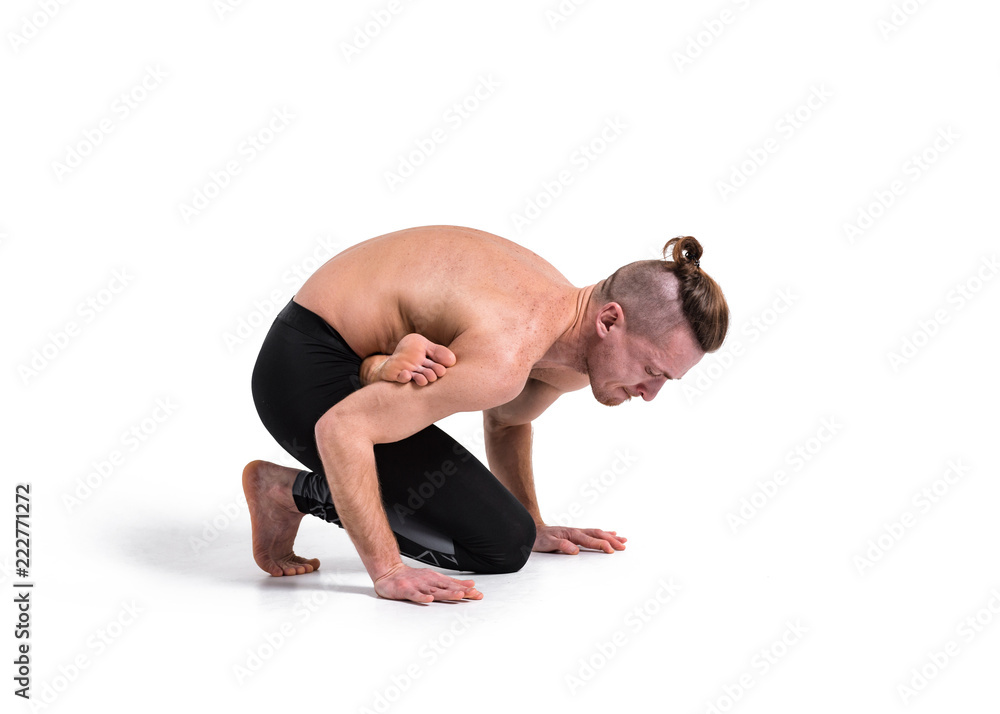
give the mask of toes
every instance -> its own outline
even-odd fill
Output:
[[[288,558],[275,562],[275,568],[270,571],[272,575],[277,576],[286,575],[284,576],[300,575],[318,570],[320,564],[318,559],[307,560],[303,558],[293,555]]]
[[[293,555],[290,560],[296,565],[305,566],[307,573],[319,569],[320,565],[320,561],[317,559],[308,559]]]

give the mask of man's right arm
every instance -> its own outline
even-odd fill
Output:
[[[316,424],[316,439],[333,500],[341,521],[357,550],[380,595],[423,602],[435,599],[454,599],[447,596],[449,590],[460,590],[464,583],[421,568],[405,578],[396,578],[397,572],[405,569],[381,502],[374,456],[374,444],[399,441],[456,412],[481,410],[505,403],[521,392],[531,366],[518,364],[508,356],[513,351],[487,335],[465,332],[449,346],[457,358],[457,363],[448,369],[447,377],[427,386],[378,381],[352,393],[332,407]],[[396,581],[399,591],[387,594],[379,591],[378,580]]]

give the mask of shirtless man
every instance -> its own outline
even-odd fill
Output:
[[[547,261],[518,244],[485,232],[453,226],[430,226],[399,231],[364,241],[333,257],[309,278],[272,324],[254,369],[252,387],[258,414],[276,441],[310,470],[298,470],[256,460],[247,465],[242,477],[251,515],[254,559],[262,569],[274,576],[304,574],[319,568],[319,560],[297,557],[291,549],[302,517],[307,512],[344,527],[381,597],[418,602],[483,598],[472,580],[457,580],[427,568],[412,568],[402,562],[401,553],[439,568],[489,573],[516,572],[533,551],[576,554],[581,547],[606,551],[624,550],[626,539],[614,531],[546,526],[535,499],[531,458],[532,421],[562,394],[589,386],[599,403],[612,407],[637,396],[651,402],[667,379],[678,379],[723,342],[728,326],[728,309],[720,287],[700,268],[701,245],[692,237],[673,238],[664,248],[664,259],[633,262],[592,286],[576,288]],[[488,468],[433,423],[461,411],[482,411]]]

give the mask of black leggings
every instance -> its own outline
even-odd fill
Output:
[[[535,523],[525,508],[473,454],[434,424],[398,442],[373,445],[383,507],[402,554],[440,568],[487,573],[507,573],[519,570],[529,557],[535,536]],[[333,503],[315,439],[315,423],[338,401],[361,387],[359,372],[362,358],[354,353],[337,331],[317,315],[291,300],[278,314],[265,339],[253,371],[252,390],[257,411],[265,427],[285,450],[310,470],[298,472],[292,491],[298,509],[343,527]]]

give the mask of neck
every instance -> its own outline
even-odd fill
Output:
[[[568,368],[580,374],[587,374],[585,355],[586,340],[594,314],[594,307],[591,303],[594,292],[602,287],[604,280],[598,283],[578,289],[575,294],[570,316],[567,320],[565,328],[555,342],[533,367],[540,368]]]

